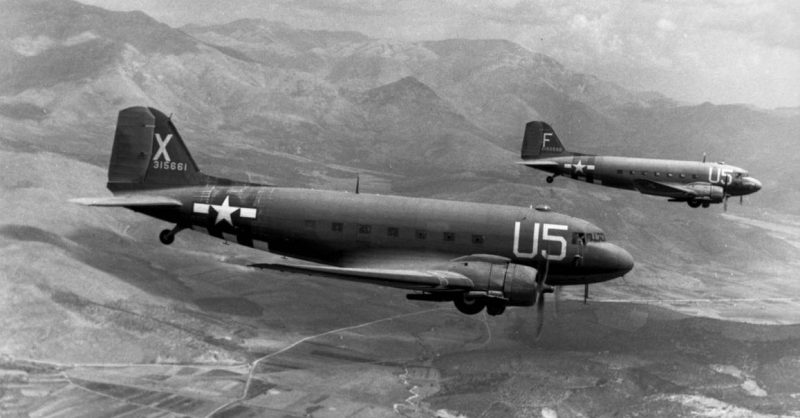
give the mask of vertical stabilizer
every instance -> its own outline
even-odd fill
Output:
[[[542,158],[550,156],[569,155],[561,143],[558,137],[550,125],[544,122],[536,121],[531,121],[526,126],[521,152],[521,156],[523,160]]]
[[[114,141],[108,175],[108,188],[113,191],[150,189],[202,184],[206,178],[201,173],[169,117],[156,109],[144,107],[132,107],[120,111]]]

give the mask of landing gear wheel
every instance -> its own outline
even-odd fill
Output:
[[[486,301],[483,299],[470,297],[465,294],[461,296],[456,296],[454,299],[454,303],[457,309],[461,312],[468,315],[474,315],[482,311],[486,305]]]
[[[703,208],[709,208],[710,204],[709,202],[703,202],[702,205]]]
[[[492,316],[502,315],[501,314],[505,312],[506,307],[505,303],[501,302],[489,302],[486,306],[487,313]]]
[[[694,208],[698,208],[701,204],[701,202],[694,200],[690,200],[687,202],[690,207]]]
[[[159,239],[163,245],[169,245],[173,243],[174,241],[175,236],[172,230],[171,230],[166,229],[161,231],[159,235]]]
[[[549,183],[553,183],[554,179],[554,177],[553,176],[550,176],[546,177],[546,182]]]

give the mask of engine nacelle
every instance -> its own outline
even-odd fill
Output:
[[[460,273],[471,279],[476,287],[470,294],[483,293],[490,298],[504,298],[507,306],[531,306],[535,303],[536,293],[536,283],[537,269],[519,264],[506,262],[472,261],[458,261],[451,265],[449,270]]]
[[[714,203],[719,203],[723,201],[725,192],[721,186],[704,183],[695,183],[685,186],[695,192],[697,196],[693,200]]]

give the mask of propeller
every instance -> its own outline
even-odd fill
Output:
[[[557,318],[559,313],[560,297],[561,299],[562,286],[557,286],[555,287],[554,298],[554,313]]]
[[[722,186],[723,192],[723,206],[724,212],[727,212],[728,202],[728,200],[730,196],[727,192],[727,190],[728,186],[732,183],[732,179],[731,178],[726,176]]]
[[[360,173],[357,173],[357,179],[355,191],[355,194],[359,194],[360,178]]]
[[[707,156],[706,152],[703,153],[702,162],[704,163],[706,162]]]
[[[547,284],[547,279],[549,272],[549,268],[550,260],[547,256],[547,251],[544,252],[545,262],[545,266],[544,273],[539,275],[536,280],[536,290],[537,298],[536,302],[537,316],[536,338],[538,339],[543,328],[544,318],[544,293],[554,292]]]

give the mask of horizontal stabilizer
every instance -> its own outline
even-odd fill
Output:
[[[517,164],[525,165],[531,167],[555,167],[559,165],[557,162],[549,160],[526,160],[524,161],[517,162]]]
[[[148,195],[132,194],[127,195],[108,197],[80,198],[70,199],[69,202],[89,206],[122,207],[158,206],[167,207],[179,207],[183,204],[178,200],[169,197]]]
[[[282,262],[252,264],[251,267],[307,274],[314,276],[320,276],[352,281],[363,282],[398,288],[426,291],[461,291],[473,289],[474,285],[470,279],[461,274],[445,270],[411,270],[364,268],[344,268],[320,264],[310,264],[286,261]]]

